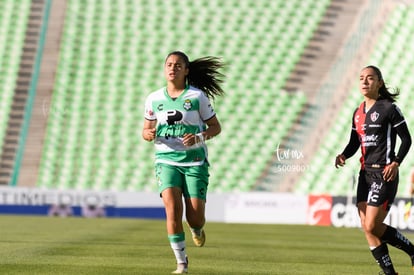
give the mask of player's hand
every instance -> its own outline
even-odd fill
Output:
[[[340,154],[336,156],[335,163],[335,167],[337,168],[341,167],[345,165],[346,157],[342,154]]]
[[[144,139],[147,141],[151,141],[155,139],[156,131],[156,129],[154,128],[148,128],[150,129],[145,129],[143,130],[143,134],[142,134]]]
[[[396,162],[392,162],[392,163],[386,166],[385,167],[382,173],[383,173],[383,179],[388,182],[394,180],[398,174],[398,170],[399,164]]]
[[[183,144],[186,146],[191,146],[195,144],[196,144],[196,139],[197,139],[195,134],[193,134],[187,133],[183,135]]]

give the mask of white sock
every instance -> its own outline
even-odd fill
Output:
[[[175,255],[178,264],[179,263],[187,263],[186,259],[185,242],[186,241],[183,241],[175,243],[170,243],[171,245],[171,247]]]

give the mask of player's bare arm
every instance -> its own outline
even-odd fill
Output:
[[[207,140],[214,137],[215,136],[219,135],[221,131],[221,126],[216,116],[213,116],[213,117],[206,121],[206,123],[208,127],[205,132],[202,133],[205,140]]]
[[[155,139],[156,131],[155,127],[156,125],[156,120],[153,120],[153,121],[145,119],[144,122],[143,130],[142,131],[142,135],[143,139],[147,141],[151,141]]]

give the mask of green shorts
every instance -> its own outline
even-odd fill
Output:
[[[172,187],[178,187],[182,189],[183,195],[186,198],[197,198],[201,199],[206,200],[207,191],[209,174],[208,169],[208,164],[206,161],[203,165],[197,166],[190,166],[186,167],[180,166],[175,166],[163,163],[157,163],[155,166],[155,172],[156,178],[158,185],[158,189],[161,195],[163,190]]]

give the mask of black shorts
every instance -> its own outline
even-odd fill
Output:
[[[357,204],[360,202],[367,202],[368,205],[375,206],[379,206],[384,205],[385,209],[388,211],[394,201],[398,188],[399,177],[398,176],[392,181],[387,182],[383,179],[382,170],[375,171],[371,171],[361,170],[359,175],[357,191]]]

